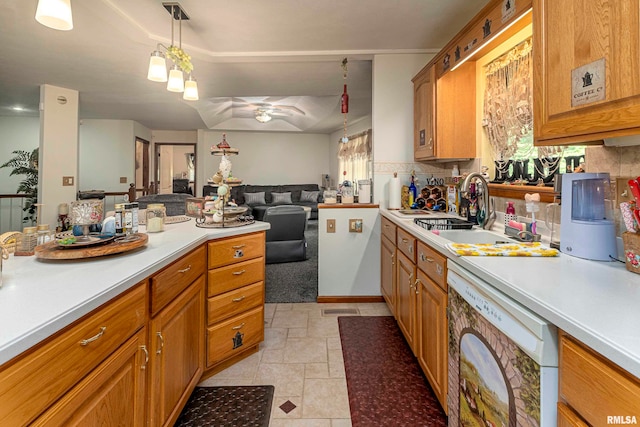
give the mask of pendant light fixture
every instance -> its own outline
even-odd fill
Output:
[[[191,61],[191,57],[181,47],[182,36],[181,25],[183,20],[189,20],[189,18],[180,5],[175,2],[166,2],[162,4],[171,16],[171,45],[168,47],[158,43],[156,50],[152,52],[150,58],[147,78],[152,81],[159,82],[167,82],[167,91],[183,93],[183,99],[191,101],[199,100],[197,84],[196,80],[191,75],[193,68]],[[174,20],[179,22],[178,44],[174,44]],[[173,63],[167,77],[166,58],[168,57]],[[186,73],[190,76],[185,83],[184,75]],[[166,54],[161,51],[166,51]]]
[[[70,0],[39,0],[36,12],[35,19],[41,24],[50,28],[58,30],[67,31],[73,29],[73,21]]]
[[[347,143],[349,140],[347,136],[347,118],[349,103],[349,96],[347,92],[347,64],[348,62],[346,57],[342,60],[343,77],[344,81],[343,88],[343,93],[341,97],[341,111],[343,114],[344,119],[343,122],[343,137],[341,140],[342,143]]]

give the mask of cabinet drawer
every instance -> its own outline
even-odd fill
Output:
[[[205,247],[201,246],[168,266],[159,273],[153,276],[151,280],[151,309],[152,315],[154,315],[177,296],[185,289],[199,276],[205,272]]]
[[[393,222],[383,216],[381,219],[381,231],[382,235],[387,237],[395,245],[396,243],[396,226]]]
[[[561,337],[560,354],[560,397],[584,419],[590,424],[596,426],[607,424],[607,416],[638,416],[640,412],[640,381],[591,350],[576,342],[564,333]]]
[[[233,318],[208,328],[207,334],[208,338],[207,343],[207,365],[211,366],[231,357],[251,346],[256,345],[264,340],[264,318],[263,307],[260,306],[242,315]]]
[[[429,246],[419,241],[417,244],[418,251],[417,252],[417,266],[439,286],[444,290],[447,291],[446,278],[446,258],[438,252],[433,249]]]
[[[400,250],[414,263],[416,262],[416,240],[413,236],[402,229],[397,227],[397,248]]]
[[[208,254],[208,267],[209,269],[240,262],[250,259],[264,256],[265,250],[265,232],[258,233],[214,241],[209,243]]]
[[[24,425],[30,422],[106,358],[147,322],[147,283],[146,281],[89,315],[13,362],[8,362],[0,371],[0,425],[5,426]]]
[[[237,289],[208,299],[208,324],[211,325],[215,323],[246,311],[254,307],[264,304],[264,282],[260,282]]]
[[[208,295],[209,297],[221,294],[237,288],[264,280],[265,268],[263,257],[227,266],[209,270],[208,275]]]

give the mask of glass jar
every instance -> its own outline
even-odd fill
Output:
[[[37,245],[42,245],[49,242],[51,239],[51,232],[48,224],[41,224],[37,226]]]
[[[324,203],[329,204],[333,204],[337,203],[337,191],[335,190],[325,190],[323,194],[323,197]]]
[[[34,250],[37,245],[37,227],[24,227],[23,232],[18,244],[15,255],[34,255]]]
[[[166,210],[164,204],[148,204],[146,211],[146,231],[150,233],[155,232],[159,232],[164,231],[164,227],[166,214]]]

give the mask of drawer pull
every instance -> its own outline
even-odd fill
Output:
[[[180,273],[184,273],[190,271],[192,267],[191,265],[187,265],[189,266],[183,269],[177,271]]]
[[[78,343],[82,346],[85,346],[92,342],[93,342],[101,338],[104,333],[106,329],[106,327],[102,326],[104,327],[101,327],[99,332],[94,336],[87,339],[82,340]]]
[[[164,339],[161,332],[157,331],[156,334],[160,341],[160,346],[156,352],[157,355],[161,354],[164,346]]]
[[[408,248],[410,253],[413,254],[413,245],[409,245],[409,246]]]
[[[247,244],[240,244],[242,245],[237,245],[231,247],[234,249],[241,249],[247,246],[245,245]]]
[[[392,253],[391,256],[391,264],[394,265],[395,265],[395,253]]]
[[[232,327],[232,330],[238,330],[244,327],[245,326],[245,322],[241,323],[240,325]]]
[[[145,354],[145,359],[144,363],[141,367],[141,370],[145,370],[149,360],[149,353],[145,345],[141,345],[140,348]]]
[[[408,239],[402,238],[402,242],[404,243],[408,243],[410,241]]]
[[[434,263],[434,259],[426,256],[421,251],[420,256],[420,260],[424,262]]]
[[[414,284],[415,290],[415,294],[418,295],[419,293],[419,284],[423,284],[422,283],[420,279],[416,279],[415,283]]]
[[[413,288],[412,281],[413,277],[413,273],[411,273],[408,278],[409,287],[412,288]]]
[[[239,302],[243,301],[246,298],[243,294],[243,296],[236,298],[232,299],[232,302]]]
[[[243,270],[238,271],[231,273],[234,275],[241,275],[245,273],[247,271],[243,269]]]

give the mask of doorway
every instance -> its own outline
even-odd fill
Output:
[[[150,146],[149,141],[136,137],[135,140],[135,181],[136,199],[141,196],[151,193],[149,180],[150,176],[149,172],[150,168],[149,166],[150,158],[149,159]]]
[[[154,185],[157,194],[182,193],[186,193],[195,195],[196,185],[196,144],[190,143],[155,143],[155,162],[156,170],[154,178]]]

